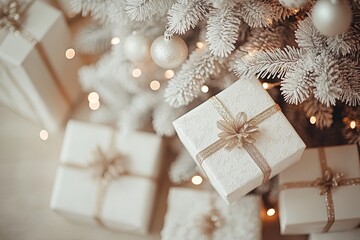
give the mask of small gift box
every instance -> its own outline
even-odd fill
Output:
[[[1,18],[2,23],[0,27],[3,33],[0,38],[0,68],[1,74],[7,78],[1,79],[1,83],[7,87],[0,87],[1,94],[12,98],[10,99],[2,100],[1,103],[21,114],[45,129],[49,131],[55,131],[61,126],[68,115],[71,108],[78,100],[81,90],[80,85],[77,79],[77,71],[81,64],[80,60],[77,56],[70,60],[66,58],[65,53],[67,49],[71,47],[71,38],[70,33],[63,16],[61,12],[40,1],[5,1],[0,4]],[[18,99],[25,104],[17,104]]]
[[[279,200],[280,220],[281,232],[284,234],[302,234],[316,232],[322,232],[346,230],[354,228],[360,223],[360,170],[358,153],[356,145],[347,145],[343,146],[306,149],[300,161],[289,168],[285,171],[279,174],[280,193]]]
[[[157,186],[156,179],[160,176],[162,139],[154,134],[136,132],[124,139],[121,134],[109,127],[97,124],[69,121],[66,130],[60,158],[61,165],[58,169],[50,205],[52,209],[69,218],[118,230],[136,233],[146,233],[150,224]]]
[[[198,165],[202,168],[213,186],[226,202],[231,203],[268,180],[300,159],[305,146],[303,142],[286,118],[256,78],[248,80],[240,79],[231,86],[173,122],[175,128],[180,139]]]
[[[245,196],[233,205],[229,206],[222,201],[216,194],[210,192],[181,188],[171,188],[168,197],[168,206],[164,226],[161,232],[161,240],[188,240],[192,239],[201,240],[219,240],[228,239],[257,240],[261,239],[260,201],[259,196]]]
[[[316,233],[310,234],[309,239],[307,240],[359,240],[360,238],[360,229],[358,228],[350,231],[345,231],[329,233]]]

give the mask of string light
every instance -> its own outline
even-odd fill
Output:
[[[111,40],[111,44],[114,45],[116,45],[120,43],[120,38],[118,37],[113,37]]]
[[[196,46],[200,49],[204,47],[204,43],[200,42],[198,42],[197,41]]]
[[[95,102],[99,101],[99,96],[97,92],[92,92],[90,93],[89,93],[88,97],[88,101],[91,102]]]
[[[311,124],[315,124],[317,120],[315,116],[311,116],[310,118],[310,122]]]
[[[94,102],[89,102],[89,107],[90,109],[95,111],[95,110],[99,109],[100,105],[100,102],[98,101]]]
[[[269,83],[265,82],[263,82],[262,85],[264,89],[268,89],[269,87]]]
[[[150,89],[154,91],[159,90],[161,85],[160,86],[160,82],[156,80],[154,80],[150,82]]]
[[[132,72],[132,76],[136,78],[140,77],[142,73],[140,69],[139,68],[135,68]]]
[[[172,70],[166,70],[165,73],[165,78],[167,79],[171,79],[174,75],[174,71]]]
[[[201,88],[201,90],[203,93],[207,93],[209,91],[209,87],[207,85],[203,85]]]
[[[191,180],[194,185],[200,185],[201,184],[203,180],[201,176],[196,175],[192,177],[192,180]]]
[[[66,58],[70,60],[74,58],[75,56],[75,50],[72,48],[70,48],[66,50],[65,54]]]
[[[356,127],[356,123],[353,119],[350,123],[350,127],[351,129],[355,129]]]
[[[268,209],[266,214],[268,215],[266,216],[272,217],[270,216],[274,216],[276,212],[274,208],[269,208],[271,209]]]
[[[45,140],[44,141],[48,139],[48,132],[45,130],[41,130],[39,134],[41,140]]]

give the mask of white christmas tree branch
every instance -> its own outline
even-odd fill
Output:
[[[179,34],[183,34],[191,28],[195,28],[199,21],[203,20],[207,14],[209,6],[207,4],[205,0],[194,0],[190,1],[184,0],[179,0],[174,4],[173,4],[168,13],[168,30],[175,33]]]
[[[238,38],[239,29],[241,21],[238,14],[234,4],[229,4],[225,7],[220,9],[212,9],[209,14],[209,17],[207,27],[206,37],[209,47],[213,55],[220,57],[227,57],[235,48],[235,44]]]
[[[189,154],[186,149],[182,148],[179,155],[176,159],[172,164],[169,171],[169,177],[171,181],[172,182],[178,184],[190,180],[198,171],[196,164],[193,160]]]
[[[82,29],[77,35],[74,42],[76,49],[80,51],[81,53],[90,54],[94,54],[101,53],[107,50],[111,47],[111,43],[112,33],[111,28],[107,26],[100,26],[96,24],[90,24]]]
[[[161,16],[165,15],[171,6],[174,2],[175,1],[169,0],[127,0],[126,3],[126,11],[130,19],[134,21],[144,21],[152,17],[157,14]]]

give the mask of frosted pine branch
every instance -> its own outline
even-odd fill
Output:
[[[360,105],[360,83],[359,79],[360,73],[360,57],[358,53],[354,60],[346,57],[340,59],[338,63],[339,68],[341,72],[339,78],[340,78],[339,82],[339,86],[342,90],[341,95],[341,100],[347,104],[351,106],[355,106]]]
[[[156,107],[153,113],[153,127],[155,131],[158,135],[165,136],[171,136],[175,134],[175,130],[172,124],[172,122],[185,113],[186,109],[184,108],[173,108],[166,103],[164,102],[162,103]]]
[[[179,34],[183,34],[191,28],[195,28],[199,21],[203,20],[207,14],[209,6],[207,4],[205,0],[194,0],[190,1],[184,0],[178,0],[175,4],[174,3],[168,13],[168,30],[175,33]]]
[[[320,48],[320,49],[325,47],[324,45],[325,37],[318,32],[315,28],[312,23],[311,16],[310,16],[299,22],[299,26],[295,33],[297,43],[300,48],[309,49]]]
[[[260,51],[248,54],[241,58],[237,63],[235,71],[238,76],[243,76],[250,77],[256,75],[263,78],[268,77],[283,77],[289,69],[294,68],[298,61],[305,53],[302,49],[298,49],[293,47],[288,46],[283,49],[276,49],[272,51]]]
[[[168,102],[171,106],[176,108],[187,105],[200,95],[200,90],[204,83],[209,80],[211,76],[220,72],[219,64],[218,63],[216,57],[211,54],[207,47],[192,52],[192,53],[187,61],[182,65],[180,70],[177,73],[174,78],[170,80],[167,87],[166,87],[164,96],[166,102]]]
[[[110,40],[111,42],[112,35],[111,28],[104,26],[101,27],[95,24],[91,24],[91,25],[84,27],[78,34],[75,39],[75,43],[74,43],[77,50],[78,50],[82,53],[89,54],[95,54],[103,52],[107,50],[111,47]]]
[[[171,182],[178,184],[182,183],[183,182],[189,181],[198,171],[196,164],[193,160],[189,154],[186,149],[183,148],[180,153],[178,157],[176,159],[172,164],[169,171],[169,175]]]
[[[152,17],[157,14],[162,16],[166,14],[169,8],[170,8],[174,1],[170,0],[127,0],[125,9],[130,19],[134,21],[144,21]]]
[[[332,107],[328,107],[314,99],[314,98],[310,97],[307,101],[304,102],[303,108],[308,119],[309,118],[315,115],[316,119],[316,123],[315,121],[316,126],[320,129],[328,128],[332,125],[333,121],[333,109]]]
[[[238,36],[239,29],[241,21],[238,14],[236,9],[233,4],[229,4],[229,5],[223,8],[219,9],[214,9],[210,11],[209,16],[207,27],[207,31],[206,36],[209,48],[214,55],[220,57],[227,57],[235,48],[235,44],[237,40]]]

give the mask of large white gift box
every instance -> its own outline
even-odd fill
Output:
[[[260,217],[260,197],[253,195],[245,196],[234,204],[229,206],[213,192],[174,187],[170,189],[168,197],[168,203],[164,226],[161,232],[161,240],[206,240],[210,239],[215,240],[231,239],[252,240],[257,240],[261,239],[261,234],[262,230]]]
[[[149,133],[135,132],[125,138],[122,134],[107,126],[70,120],[67,126],[60,158],[60,164],[57,173],[50,205],[52,209],[69,218],[92,224],[96,224],[117,230],[138,233],[144,233],[148,231],[151,220],[157,188],[157,178],[159,177],[161,165],[162,139],[154,134]],[[97,150],[101,149],[104,156],[101,160],[101,164],[92,164]],[[120,156],[118,163],[105,161],[113,159],[114,153]]]
[[[360,228],[355,229],[350,231],[344,231],[328,233],[316,233],[310,234],[309,239],[307,240],[359,240],[360,238]]]
[[[234,202],[241,197],[299,160],[305,145],[289,122],[257,79],[241,79],[214,97],[174,121],[173,124],[180,139],[192,157],[204,171],[210,182],[224,200],[228,203]],[[225,148],[223,142],[228,140],[230,134],[230,143]],[[253,134],[257,124],[259,133]],[[235,148],[230,151],[226,149],[230,145]],[[230,122],[236,117],[236,122]],[[221,140],[219,135],[223,134]]]
[[[78,101],[81,90],[77,77],[77,71],[81,64],[80,58],[76,56],[70,60],[66,58],[65,53],[71,46],[71,37],[69,29],[61,12],[41,1],[35,1],[27,5],[20,5],[26,9],[20,11],[20,30],[17,32],[9,31],[5,34],[3,33],[0,38],[0,69],[2,78],[0,90],[1,94],[11,99],[1,100],[1,103],[28,118],[35,123],[49,131],[55,131],[63,124],[69,113],[73,105]],[[24,102],[26,102],[21,104],[17,101]],[[18,95],[23,95],[19,99]]]
[[[283,172],[279,174],[280,193],[279,200],[280,221],[281,231],[284,234],[301,234],[317,232],[337,231],[353,229],[360,223],[360,170],[358,152],[356,144],[340,146],[306,149],[299,162],[295,164]]]

